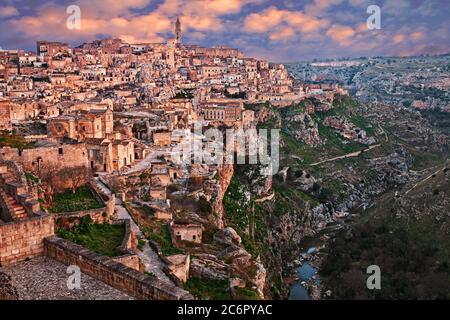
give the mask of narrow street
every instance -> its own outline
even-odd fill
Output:
[[[166,154],[171,150],[167,151],[169,150],[163,148],[159,148],[159,149],[152,150],[145,158],[137,162],[131,166],[128,170],[124,172],[124,175],[129,175],[142,172],[150,167],[152,162],[156,161],[158,157],[159,157]]]
[[[123,206],[120,198],[116,196],[116,207],[117,219],[126,220],[130,220],[132,230],[134,231],[138,239],[142,239],[145,242],[142,248],[142,251],[138,249],[138,254],[140,259],[144,266],[146,272],[155,275],[158,279],[167,283],[174,284],[170,278],[164,273],[163,269],[165,265],[161,260],[156,252],[153,251],[145,237],[142,231],[132,218],[127,209]],[[97,184],[104,192],[108,194],[112,194],[111,190],[98,178],[94,178]]]

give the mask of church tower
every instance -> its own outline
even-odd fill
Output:
[[[182,30],[181,23],[179,18],[178,17],[176,23],[175,28],[175,32],[176,42],[177,44],[181,44],[182,42]]]

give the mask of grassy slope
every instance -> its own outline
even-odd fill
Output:
[[[124,225],[113,225],[105,223],[103,224],[96,224],[92,223],[92,220],[82,219],[79,225],[69,230],[62,229],[58,230],[58,235],[77,244],[81,245],[99,254],[112,257],[118,255],[119,253],[117,249],[122,243],[125,232]]]
[[[95,209],[103,207],[103,205],[97,201],[90,190],[86,187],[80,187],[74,194],[71,189],[64,192],[54,196],[53,203],[49,211],[53,213],[72,212],[90,210]]]

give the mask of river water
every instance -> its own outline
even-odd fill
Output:
[[[316,275],[316,284],[320,284],[320,279],[317,275],[317,269],[310,265],[307,261],[303,261],[301,266],[299,266],[296,270],[298,276],[298,280],[293,283],[290,289],[288,300],[310,300],[310,296],[308,291],[302,283],[307,282]],[[312,248],[307,251],[310,252]]]

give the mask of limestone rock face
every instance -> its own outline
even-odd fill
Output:
[[[224,250],[217,255],[218,258],[225,261],[231,261],[231,264],[233,268],[237,268],[238,269],[247,267],[250,263],[252,258],[251,254],[246,251],[245,249],[238,246],[230,246]]]
[[[237,244],[241,244],[242,241],[240,236],[238,234],[234,229],[230,227],[226,227],[223,232],[225,237],[230,240],[230,242],[236,243]]]
[[[226,227],[226,228],[215,233],[213,239],[214,237],[214,242],[219,244],[226,245],[240,245],[242,241],[240,236],[238,234],[234,229],[230,227]]]
[[[259,256],[255,263],[256,267],[256,274],[254,278],[253,279],[253,283],[256,287],[256,289],[261,299],[264,299],[264,289],[266,281],[267,271],[264,266],[260,260]]]
[[[190,267],[190,277],[205,279],[224,280],[228,279],[229,273],[229,269],[228,265],[221,261],[213,255],[209,254],[200,254],[192,259]]]
[[[299,189],[303,191],[307,191],[311,189],[317,181],[313,176],[304,171],[298,171],[300,172],[296,172],[295,181],[294,179],[295,185],[299,187]]]
[[[211,204],[213,212],[213,222],[217,228],[222,229],[224,228],[225,224],[224,210],[223,203],[223,199],[228,188],[231,182],[232,176],[233,178],[234,170],[233,165],[225,165],[220,167],[218,172],[219,178],[217,183],[213,192],[212,200]]]

